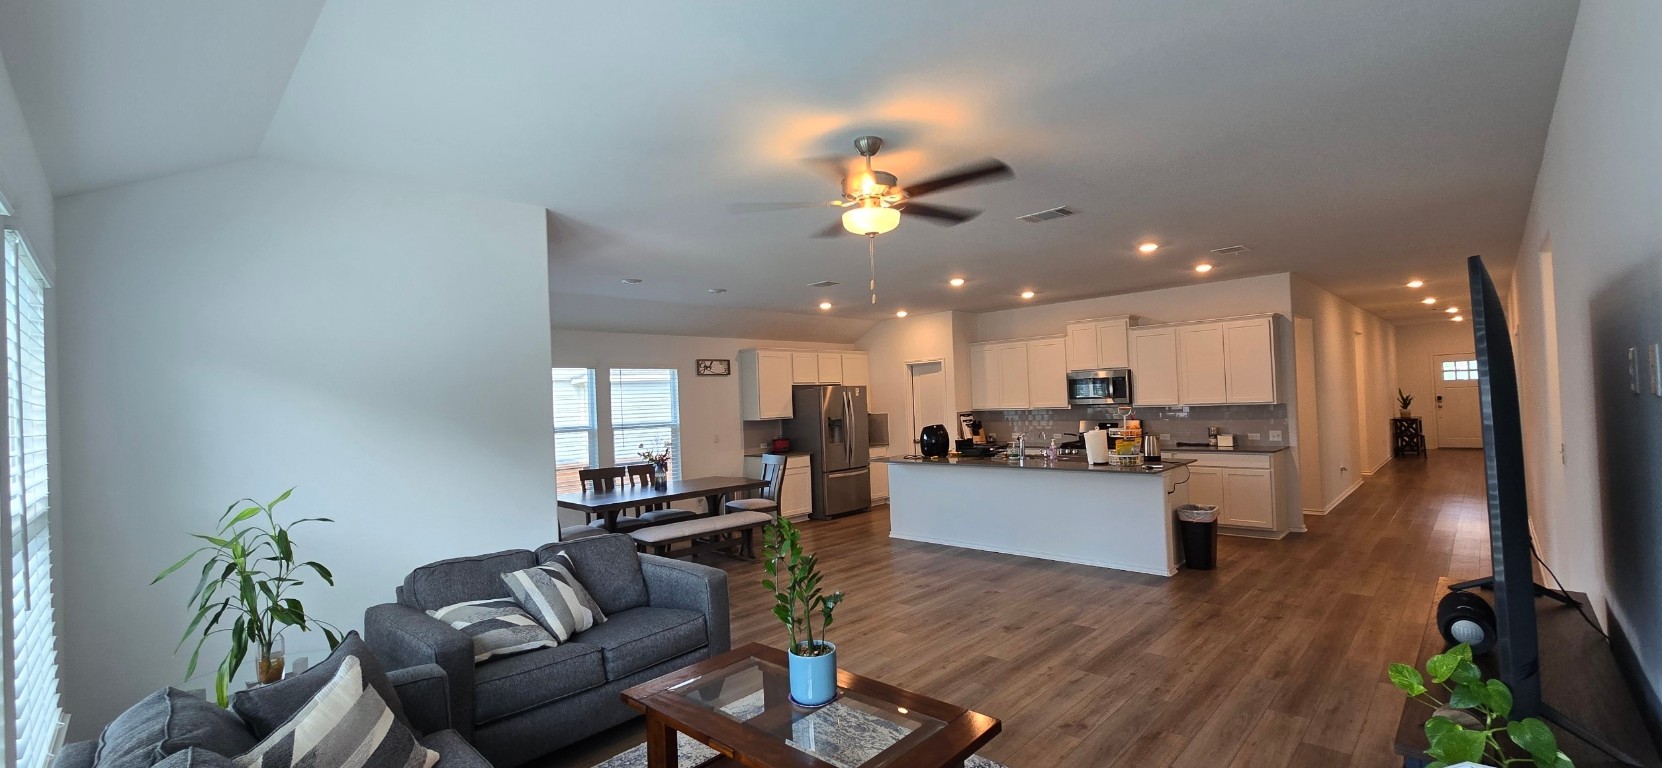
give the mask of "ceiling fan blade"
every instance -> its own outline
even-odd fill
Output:
[[[736,214],[812,208],[841,207],[842,201],[821,201],[819,202],[790,202],[768,203],[728,203],[729,212]]]
[[[850,160],[847,156],[830,155],[814,157],[802,158],[800,162],[807,166],[815,172],[831,180],[840,186],[849,172]]]
[[[849,234],[839,218],[811,236],[815,238],[826,238],[835,237],[842,234]]]
[[[968,221],[980,215],[983,211],[972,209],[933,205],[909,201],[897,207],[906,215],[920,217],[933,223],[944,226],[951,226]]]
[[[915,184],[903,185],[906,192],[911,198],[955,187],[978,183],[984,183],[1013,176],[1013,171],[1007,164],[995,159],[990,158],[956,169],[952,172],[931,178]]]

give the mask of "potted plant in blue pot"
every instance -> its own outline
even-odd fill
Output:
[[[825,632],[832,623],[834,609],[844,598],[842,591],[826,595],[820,585],[822,576],[817,570],[817,556],[802,552],[799,530],[787,519],[781,517],[764,529],[764,567],[767,577],[761,583],[775,595],[774,615],[786,626],[790,639],[788,650],[791,697],[799,706],[816,707],[829,703],[837,696],[836,671],[836,646],[825,639]],[[818,615],[819,626],[817,634],[813,622]]]

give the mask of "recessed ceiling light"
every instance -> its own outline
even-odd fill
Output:
[[[908,316],[908,312],[904,309],[901,309],[895,312],[896,317],[900,318],[904,318]]]
[[[1158,243],[1150,242],[1146,242],[1139,245],[1138,248],[1139,252],[1146,254],[1151,254],[1158,250],[1160,246]]]
[[[1031,299],[1035,297],[1035,291],[1028,290],[1023,292],[1019,295],[1023,299]]]
[[[1204,274],[1209,272],[1213,269],[1213,265],[1206,263],[1202,263],[1195,266],[1194,270],[1198,273]]]
[[[954,277],[949,280],[949,285],[953,287],[962,287],[966,282],[964,278],[960,277]]]
[[[634,285],[640,284],[644,282],[642,278],[625,278],[620,281],[625,284]]]
[[[707,291],[712,294],[722,294],[728,292],[728,289],[724,288],[712,288]]]
[[[1463,322],[1465,317],[1457,315],[1450,319],[1455,322]]]
[[[1443,311],[1450,314],[1455,314],[1459,312],[1459,308],[1455,306],[1450,306]]]
[[[826,301],[827,302],[822,302],[818,305],[821,310],[830,310],[833,306],[830,302]]]
[[[1423,287],[1424,283],[1423,281],[1418,279],[1410,280],[1406,285],[1407,287],[1415,289]]]
[[[1435,304],[1438,300],[1434,297],[1427,297],[1421,300],[1421,304],[1430,305]]]

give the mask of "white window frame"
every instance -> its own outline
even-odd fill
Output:
[[[556,475],[557,493],[580,490],[580,481],[567,482],[575,478],[575,470],[597,466],[603,459],[600,453],[600,434],[599,411],[598,378],[596,369],[592,367],[554,367],[550,372],[555,379],[563,375],[586,375],[588,379],[588,422],[582,425],[563,425],[556,420],[553,427],[556,438]],[[573,464],[563,464],[557,448],[559,434],[586,434],[589,462],[580,466]],[[573,477],[564,480],[559,476],[564,472],[571,472]]]
[[[639,464],[643,462],[636,448],[630,447],[623,451],[617,449],[618,432],[625,430],[668,428],[670,453],[669,472],[670,479],[678,479],[682,476],[680,414],[680,371],[675,366],[644,366],[612,367],[607,369],[607,405],[606,446],[610,448],[613,465]],[[634,422],[623,424],[618,424],[616,380],[619,373],[630,371],[659,371],[669,373],[672,391],[669,406],[670,418],[666,420]]]

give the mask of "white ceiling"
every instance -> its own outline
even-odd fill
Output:
[[[412,0],[291,3],[77,0],[60,10],[44,0],[0,6],[0,43],[60,193],[261,153],[299,161],[408,178],[544,206],[559,214],[550,262],[557,317],[565,294],[645,301],[584,326],[685,333],[673,305],[712,328],[793,313],[809,324],[822,298],[836,303],[837,337],[898,309],[979,311],[1018,305],[1024,287],[1044,302],[1282,271],[1295,271],[1397,323],[1434,319],[1400,284],[1421,276],[1437,294],[1461,293],[1464,256],[1480,252],[1505,275],[1517,251],[1576,10],[1573,0],[1358,0],[1312,3],[1307,0],[1054,0],[1020,6],[935,0],[864,6],[781,3],[558,3],[506,0],[483,4]],[[844,152],[864,132],[889,140],[877,164],[908,182],[990,154],[1014,166],[1015,180],[944,193],[930,202],[987,209],[981,219],[947,230],[913,219],[877,241],[881,303],[865,304],[866,252],[860,238],[809,239],[835,212],[815,209],[732,216],[728,202],[829,199],[834,186],[797,162],[802,157]],[[1200,279],[1190,268],[1212,248],[1240,244],[1253,248]],[[1014,217],[1064,203],[1080,215],[1036,226]],[[1153,257],[1138,257],[1132,246],[1148,237],[1166,245]],[[823,278],[844,283],[826,291],[805,285]],[[960,291],[944,284],[957,273],[971,279]]]

